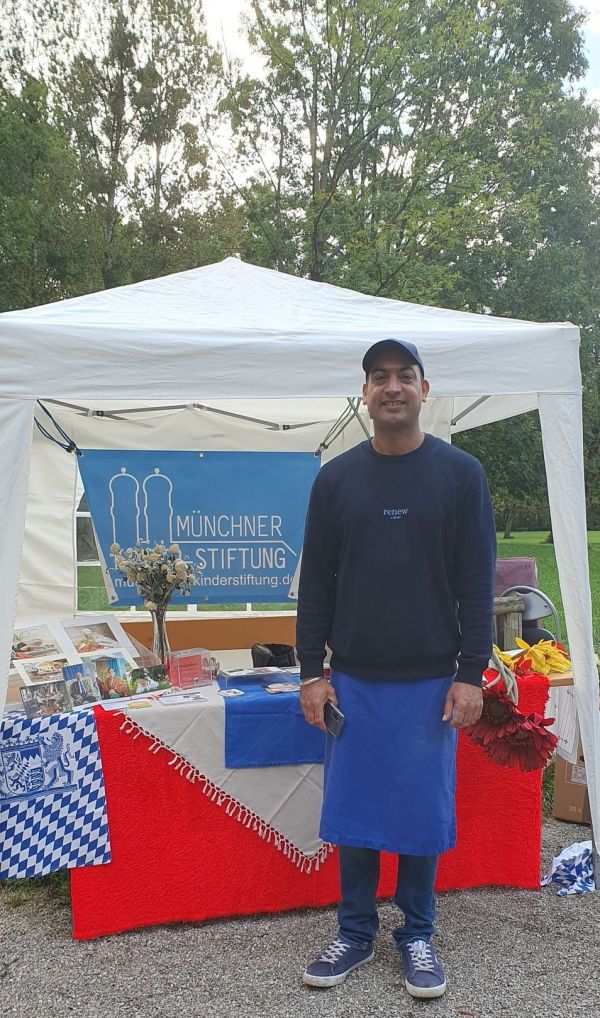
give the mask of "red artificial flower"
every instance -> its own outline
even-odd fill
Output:
[[[536,770],[545,766],[551,758],[558,741],[557,737],[548,731],[548,727],[553,724],[554,718],[545,718],[535,713],[526,716],[518,708],[506,693],[496,687],[484,689],[483,709],[480,721],[464,730],[474,743],[480,745],[491,760],[501,765],[517,767],[524,771]]]

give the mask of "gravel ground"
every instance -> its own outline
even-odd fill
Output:
[[[406,994],[390,932],[396,921],[396,910],[388,900],[380,905],[381,931],[374,962],[351,975],[345,983],[328,991],[303,987],[300,977],[304,963],[329,941],[335,922],[335,909],[304,910],[281,915],[154,928],[90,942],[72,942],[68,906],[57,903],[43,887],[20,905],[9,905],[10,893],[0,893],[0,1015],[4,1018],[61,1018],[72,1011],[82,1018],[246,1018],[279,1016],[393,1018],[513,1018],[600,1018],[600,893],[559,899],[551,887],[537,892],[498,888],[443,893],[438,897],[438,951],[445,964],[448,990],[441,1000],[419,1003]],[[544,827],[544,864],[564,846],[590,837],[589,829],[548,820]]]

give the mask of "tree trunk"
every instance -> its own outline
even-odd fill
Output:
[[[279,272],[283,270],[283,248],[282,225],[282,182],[284,163],[285,148],[284,141],[284,121],[282,116],[280,123],[279,149],[277,171],[276,202],[275,206],[276,244],[276,266]]]
[[[311,120],[309,128],[311,155],[311,177],[312,181],[311,210],[312,219],[311,226],[311,253],[309,271],[309,278],[314,281],[323,282],[323,267],[322,240],[320,226],[320,217],[319,198],[321,193],[320,184],[321,178],[318,155],[318,68],[314,64],[311,103]]]
[[[154,166],[153,195],[153,200],[154,214],[157,221],[161,210],[162,171],[161,155],[162,149],[162,143],[156,139],[154,144],[155,166]]]
[[[506,509],[504,520],[504,528],[503,539],[507,540],[512,538],[511,530],[512,532],[513,518],[514,514],[512,505]]]

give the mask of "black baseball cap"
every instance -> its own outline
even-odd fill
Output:
[[[417,349],[412,343],[389,338],[377,342],[370,347],[365,354],[362,363],[363,370],[367,376],[377,356],[384,351],[393,351],[402,352],[409,355],[413,363],[419,366],[422,375],[425,376],[423,363],[420,355]]]

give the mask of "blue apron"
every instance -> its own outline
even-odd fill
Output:
[[[394,681],[362,679],[332,670],[331,680],[346,722],[338,739],[327,736],[320,837],[327,842],[411,855],[436,855],[455,846],[455,768],[457,733],[442,719],[446,695],[454,677]]]

